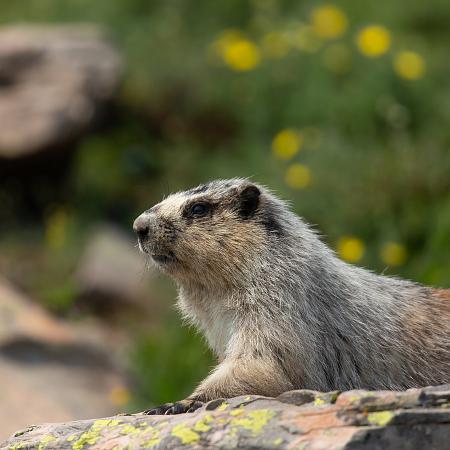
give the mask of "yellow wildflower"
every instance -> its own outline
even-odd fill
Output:
[[[286,172],[285,177],[285,181],[288,186],[294,189],[300,189],[305,188],[310,185],[311,181],[311,176],[310,169],[306,166],[302,164],[296,163],[289,166]]]
[[[212,42],[208,49],[210,55],[223,61],[223,55],[227,47],[231,44],[243,38],[243,34],[239,30],[233,29],[227,29],[222,32],[217,39]]]
[[[364,27],[358,34],[357,39],[357,44],[361,52],[366,56],[372,58],[380,56],[389,50],[391,43],[391,39],[390,32],[385,27],[376,25]]]
[[[308,25],[301,24],[291,33],[291,37],[292,45],[302,51],[310,53],[314,53],[318,51],[322,46],[322,42],[314,31],[312,27]]]
[[[130,393],[128,389],[124,386],[120,385],[112,388],[109,393],[109,398],[112,404],[118,406],[122,406],[126,404],[130,401]]]
[[[386,242],[382,247],[380,253],[381,258],[384,263],[390,266],[400,266],[405,262],[407,254],[406,249],[403,245],[395,242]]]
[[[314,32],[320,37],[324,39],[334,39],[343,35],[347,29],[348,25],[348,21],[346,16],[340,9],[333,5],[325,5],[318,8],[313,11],[311,17],[311,21]]]
[[[324,63],[327,68],[331,71],[337,74],[343,74],[349,71],[351,67],[352,61],[352,56],[350,48],[346,45],[342,43],[336,43],[327,48],[324,53]]]
[[[262,44],[262,50],[268,57],[273,58],[281,58],[285,56],[289,52],[290,48],[290,44],[285,35],[279,32],[274,31],[268,33],[263,37]]]
[[[281,159],[287,160],[293,157],[301,148],[303,144],[303,136],[299,131],[294,129],[288,128],[281,131],[274,136],[272,143],[272,150],[275,156]]]
[[[209,55],[217,60],[217,58],[228,65],[232,69],[238,71],[248,71],[253,69],[260,63],[260,52],[255,43],[245,38],[243,34],[238,30],[233,29],[229,29],[222,32],[220,36],[209,46]]]
[[[223,58],[226,64],[232,69],[236,71],[249,71],[255,68],[260,62],[260,52],[256,44],[249,40],[244,38],[240,38],[238,39],[233,39],[225,44],[223,50]]]
[[[363,242],[358,238],[351,236],[345,236],[340,238],[337,245],[337,251],[341,258],[349,262],[356,262],[360,260],[363,256],[365,251],[365,247]]]
[[[425,63],[421,55],[415,52],[411,51],[402,51],[395,55],[394,62],[394,69],[398,75],[406,79],[410,80],[414,80],[418,79],[422,77],[425,71]]]

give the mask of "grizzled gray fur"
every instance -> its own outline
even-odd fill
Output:
[[[410,281],[379,275],[340,260],[318,237],[315,232],[282,201],[264,187],[245,179],[216,180],[188,191],[173,194],[139,216],[134,223],[141,250],[148,253],[158,268],[175,279],[179,288],[178,305],[184,316],[202,331],[220,363],[187,400],[153,409],[149,413],[175,413],[194,410],[203,402],[218,398],[249,394],[274,396],[291,389],[303,388],[326,391],[360,388],[371,389],[399,389],[450,382],[450,291],[426,287]]]

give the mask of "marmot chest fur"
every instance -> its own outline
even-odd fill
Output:
[[[134,224],[141,250],[148,253],[158,268],[175,279],[179,287],[178,303],[182,313],[202,331],[220,363],[187,400],[151,411],[183,412],[207,400],[246,394],[274,396],[291,389],[344,390],[355,388],[378,389],[399,389],[450,382],[450,291],[426,287],[413,282],[379,275],[343,262],[321,241],[305,222],[291,211],[287,205],[263,187],[244,179],[213,181],[190,190],[173,194],[138,217]]]

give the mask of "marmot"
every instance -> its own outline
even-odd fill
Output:
[[[426,287],[413,282],[376,274],[342,261],[318,238],[317,234],[282,201],[265,188],[246,179],[215,180],[190,190],[173,194],[139,216],[133,223],[141,250],[149,254],[158,267],[176,280],[179,290],[178,305],[184,316],[202,331],[219,361],[218,365],[187,399],[148,410],[149,414],[192,412],[205,401],[247,394],[274,396],[289,390],[303,388],[323,391],[361,388],[401,390],[413,387],[450,382],[450,290]]]

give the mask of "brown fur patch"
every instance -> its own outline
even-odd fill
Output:
[[[430,367],[431,371],[427,376],[423,376],[422,384],[431,384],[434,380],[435,384],[447,382],[449,379],[441,378],[443,373],[438,370],[448,358],[448,346],[446,347],[450,333],[450,290],[430,288],[424,292],[424,297],[420,300],[411,303],[411,306],[405,310],[402,321],[404,328],[403,340],[405,341],[403,356],[406,357],[406,361],[412,361],[420,359]]]
[[[433,297],[436,297],[445,300],[449,302],[448,305],[450,309],[450,289],[440,289],[432,288],[431,291]]]

